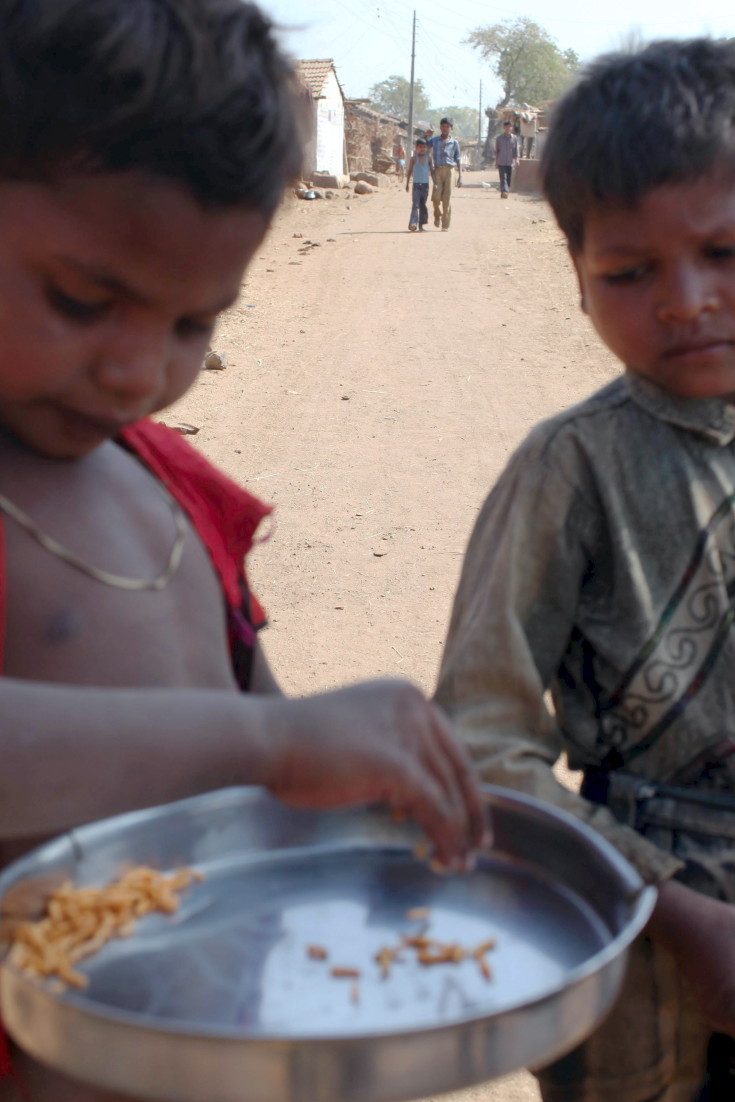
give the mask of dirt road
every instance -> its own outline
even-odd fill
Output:
[[[271,614],[264,645],[283,686],[292,693],[306,693],[375,674],[403,674],[431,690],[465,543],[480,503],[515,446],[535,422],[580,399],[614,376],[618,369],[579,311],[577,291],[561,237],[542,201],[516,195],[501,203],[497,189],[467,188],[455,192],[452,230],[408,234],[409,197],[393,182],[375,195],[309,202],[289,200],[249,274],[240,303],[225,318],[213,345],[228,359],[224,372],[204,371],[196,388],[163,419],[202,426],[195,440],[202,450],[257,494],[277,505],[275,532],[253,555],[251,573],[256,590]],[[532,1079],[523,1073],[471,1093],[476,1102],[531,1102],[539,1097]]]

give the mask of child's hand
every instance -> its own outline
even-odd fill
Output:
[[[412,684],[384,679],[301,700],[281,698],[268,705],[272,717],[265,735],[272,753],[270,770],[265,783],[278,798],[297,807],[331,808],[380,802],[409,814],[420,824],[434,843],[438,859],[446,864],[462,862],[483,843],[486,827],[481,795],[468,762],[442,714]]]
[[[694,994],[704,1019],[715,1032],[726,1033],[735,1039],[735,906],[706,897],[675,881],[669,881],[661,887],[658,901],[648,928],[648,933],[671,953]]]
[[[406,188],[405,189],[407,193],[409,189],[409,185],[407,181],[406,186]]]

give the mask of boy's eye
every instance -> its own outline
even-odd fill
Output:
[[[621,271],[606,273],[603,277],[608,284],[617,285],[632,283],[642,278],[646,274],[647,270],[646,265],[638,265]]]
[[[202,321],[191,318],[181,318],[176,324],[175,328],[177,336],[183,339],[190,338],[207,337],[211,335],[214,329],[215,321]]]
[[[735,257],[735,246],[731,245],[723,245],[719,246],[713,246],[708,250],[708,254],[712,259],[719,260],[729,260]]]
[[[47,287],[46,292],[48,300],[55,309],[64,316],[72,320],[80,322],[91,322],[99,319],[107,310],[109,306],[109,300],[98,300],[94,301],[84,300],[70,295],[56,287],[52,285]]]

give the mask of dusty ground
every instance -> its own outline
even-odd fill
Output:
[[[205,453],[260,496],[278,505],[274,535],[252,555],[253,584],[271,616],[264,644],[283,686],[292,693],[304,693],[379,674],[404,674],[431,690],[466,539],[479,505],[516,444],[535,422],[584,397],[617,373],[617,365],[597,341],[578,307],[578,295],[561,237],[542,201],[517,195],[502,203],[497,191],[476,187],[456,191],[451,232],[407,233],[409,198],[393,181],[374,196],[288,202],[248,276],[240,304],[225,317],[213,346],[227,357],[227,370],[204,372],[196,388],[164,419],[202,426],[195,440]],[[522,1073],[472,1092],[473,1102],[531,1102],[539,1097],[533,1079]],[[474,183],[495,178],[489,173],[466,176]]]

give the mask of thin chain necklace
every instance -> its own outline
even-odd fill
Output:
[[[166,568],[157,578],[150,580],[142,580],[116,575],[87,564],[73,552],[47,534],[22,510],[4,495],[0,493],[0,510],[10,517],[47,551],[87,576],[108,586],[131,591],[163,590],[177,572],[183,555],[183,549],[187,531],[187,525],[183,510],[168,492],[158,484],[157,488],[165,498],[171,510],[176,526],[176,535]]]

